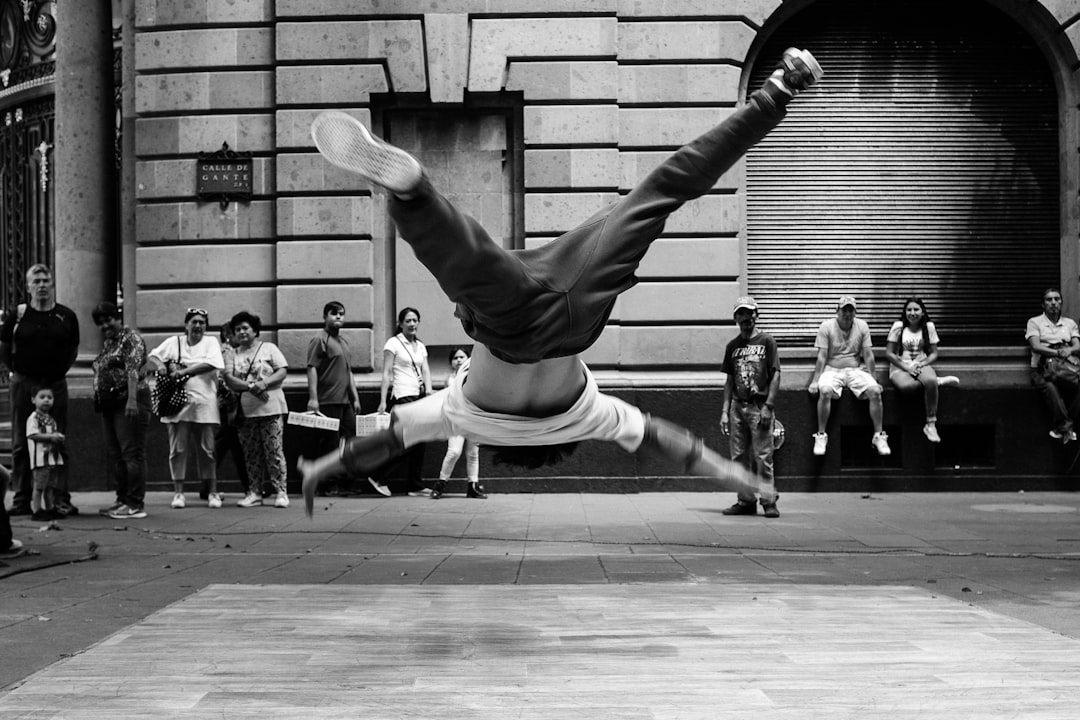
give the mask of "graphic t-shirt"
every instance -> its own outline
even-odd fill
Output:
[[[902,358],[909,362],[919,361],[926,358],[927,348],[923,347],[923,331],[910,331],[902,321],[895,321],[890,330],[886,341],[900,344]],[[939,340],[934,323],[930,321],[926,325],[930,345],[937,345]]]
[[[748,340],[739,335],[727,344],[721,369],[734,379],[733,388],[735,400],[750,401],[758,397],[767,397],[769,390],[769,385],[774,374],[781,369],[775,340],[767,333],[759,333]]]

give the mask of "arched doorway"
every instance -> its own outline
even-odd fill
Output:
[[[792,105],[788,118],[747,157],[747,281],[750,292],[758,296],[770,330],[783,341],[810,343],[820,321],[833,313],[838,295],[851,293],[859,299],[859,311],[879,337],[898,316],[904,296],[919,295],[926,299],[944,337],[953,345],[1021,345],[1025,320],[1036,311],[1043,287],[1060,283],[1058,97],[1048,65],[1035,43],[1000,11],[978,0],[891,2],[856,0],[823,0],[798,13],[765,42],[750,78],[750,88],[762,82],[786,46],[810,47],[827,72],[822,84]]]

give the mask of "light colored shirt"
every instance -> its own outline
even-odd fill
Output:
[[[63,457],[60,452],[57,443],[47,440],[35,440],[31,439],[33,435],[57,433],[58,425],[53,417],[35,410],[28,418],[26,424],[27,446],[31,470],[64,465]]]
[[[265,380],[277,370],[288,367],[286,359],[278,347],[273,343],[256,341],[249,349],[234,348],[232,375],[242,380],[256,382]],[[281,386],[267,390],[267,400],[263,401],[250,392],[245,391],[239,396],[244,417],[263,417],[288,414],[288,409],[284,392]]]
[[[184,386],[189,396],[190,400],[178,414],[161,418],[161,422],[170,423],[182,421],[209,424],[220,424],[220,418],[217,399],[217,373],[224,368],[224,362],[219,341],[216,337],[206,336],[197,344],[189,346],[186,336],[175,336],[166,339],[149,354],[163,362],[179,360],[186,367],[202,363],[210,364],[214,370],[190,376]]]
[[[850,331],[844,332],[840,327],[836,317],[824,321],[819,328],[815,343],[815,348],[827,350],[826,366],[836,368],[856,368],[861,364],[864,349],[872,347],[870,331],[867,323],[858,317],[854,318]]]
[[[921,330],[911,331],[903,321],[895,321],[890,329],[887,338],[887,342],[898,343],[902,359],[912,363],[926,358],[928,348],[923,348],[923,334]],[[939,342],[939,338],[936,332],[936,328],[933,322],[929,321],[926,326],[929,343],[936,346]]]
[[[451,379],[448,387],[419,401],[394,407],[394,412],[401,426],[406,446],[462,435],[482,445],[501,446],[525,445],[529,446],[556,445],[590,439],[615,442],[630,453],[636,451],[644,438],[645,425],[644,416],[640,409],[614,397],[600,393],[594,377],[585,365],[581,365],[586,381],[585,387],[573,406],[566,411],[549,417],[537,418],[485,411],[474,404],[464,395],[463,384],[468,374],[467,360],[466,365]]]
[[[427,350],[423,342],[418,340],[410,344],[400,333],[388,339],[384,346],[384,350],[393,353],[392,394],[394,398],[414,397],[420,394],[420,384],[422,380],[422,367],[428,356]]]
[[[1062,315],[1055,324],[1044,313],[1028,320],[1025,333],[1025,339],[1029,340],[1033,337],[1037,337],[1042,345],[1049,347],[1058,347],[1070,345],[1073,338],[1080,338],[1080,329],[1075,321]],[[1032,351],[1030,363],[1031,367],[1038,367],[1041,356]]]

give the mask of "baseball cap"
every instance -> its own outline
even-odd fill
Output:
[[[853,296],[845,295],[840,297],[837,306],[838,310],[839,309],[850,305],[853,309],[857,309],[857,304],[855,299]]]
[[[733,313],[737,312],[739,309],[744,308],[756,311],[758,310],[758,305],[755,299],[750,296],[742,296],[737,299],[733,308]]]

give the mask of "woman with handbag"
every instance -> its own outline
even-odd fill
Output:
[[[1077,436],[1073,428],[1074,422],[1080,413],[1080,365],[1077,360],[1080,350],[1080,331],[1076,322],[1062,315],[1062,296],[1059,288],[1048,288],[1043,295],[1043,314],[1028,320],[1025,335],[1031,349],[1030,374],[1032,385],[1038,389],[1051,416],[1050,437],[1065,443],[1076,440]]]
[[[168,429],[170,474],[175,487],[171,507],[178,510],[186,506],[184,487],[189,441],[193,436],[197,445],[194,450],[199,479],[208,486],[208,508],[221,508],[222,502],[216,490],[216,464],[214,456],[214,432],[220,421],[217,398],[217,375],[224,367],[220,345],[216,338],[205,334],[208,324],[207,310],[193,307],[187,309],[184,321],[186,331],[184,335],[169,337],[149,353],[148,366],[159,377],[154,392],[160,396],[163,385],[171,385],[187,398],[172,406],[158,409],[161,421]]]
[[[410,403],[425,397],[428,389],[432,387],[426,347],[417,335],[421,315],[415,308],[407,307],[398,313],[398,333],[385,342],[383,354],[383,367],[379,406],[377,412],[384,413],[394,406]],[[422,468],[424,457],[424,444],[418,444],[407,451],[402,457],[409,494],[415,496],[428,496],[432,492],[423,485]],[[385,479],[377,478],[384,483]]]
[[[236,343],[231,367],[226,368],[225,381],[228,387],[239,394],[239,405],[237,427],[251,486],[246,496],[237,503],[240,507],[248,508],[263,505],[260,489],[266,484],[272,485],[276,493],[275,508],[286,508],[290,505],[287,493],[287,467],[283,448],[284,418],[288,410],[282,386],[287,374],[287,361],[275,343],[258,340],[262,326],[260,317],[243,310],[233,316],[230,322]]]
[[[955,376],[938,376],[932,365],[937,359],[939,338],[924,301],[916,296],[905,300],[899,319],[893,323],[887,338],[886,355],[890,363],[890,380],[898,391],[910,394],[923,390],[926,412],[926,422],[922,431],[930,442],[938,444],[941,440],[936,427],[939,387],[959,385],[959,378]]]
[[[92,310],[92,319],[103,335],[102,349],[93,362],[94,409],[102,416],[108,470],[112,473],[116,494],[115,504],[99,509],[99,514],[116,519],[137,519],[146,517],[144,506],[147,470],[145,454],[145,441],[150,415],[150,393],[144,372],[147,355],[144,339],[136,332],[122,323],[121,314],[116,305],[110,302],[102,302]]]

